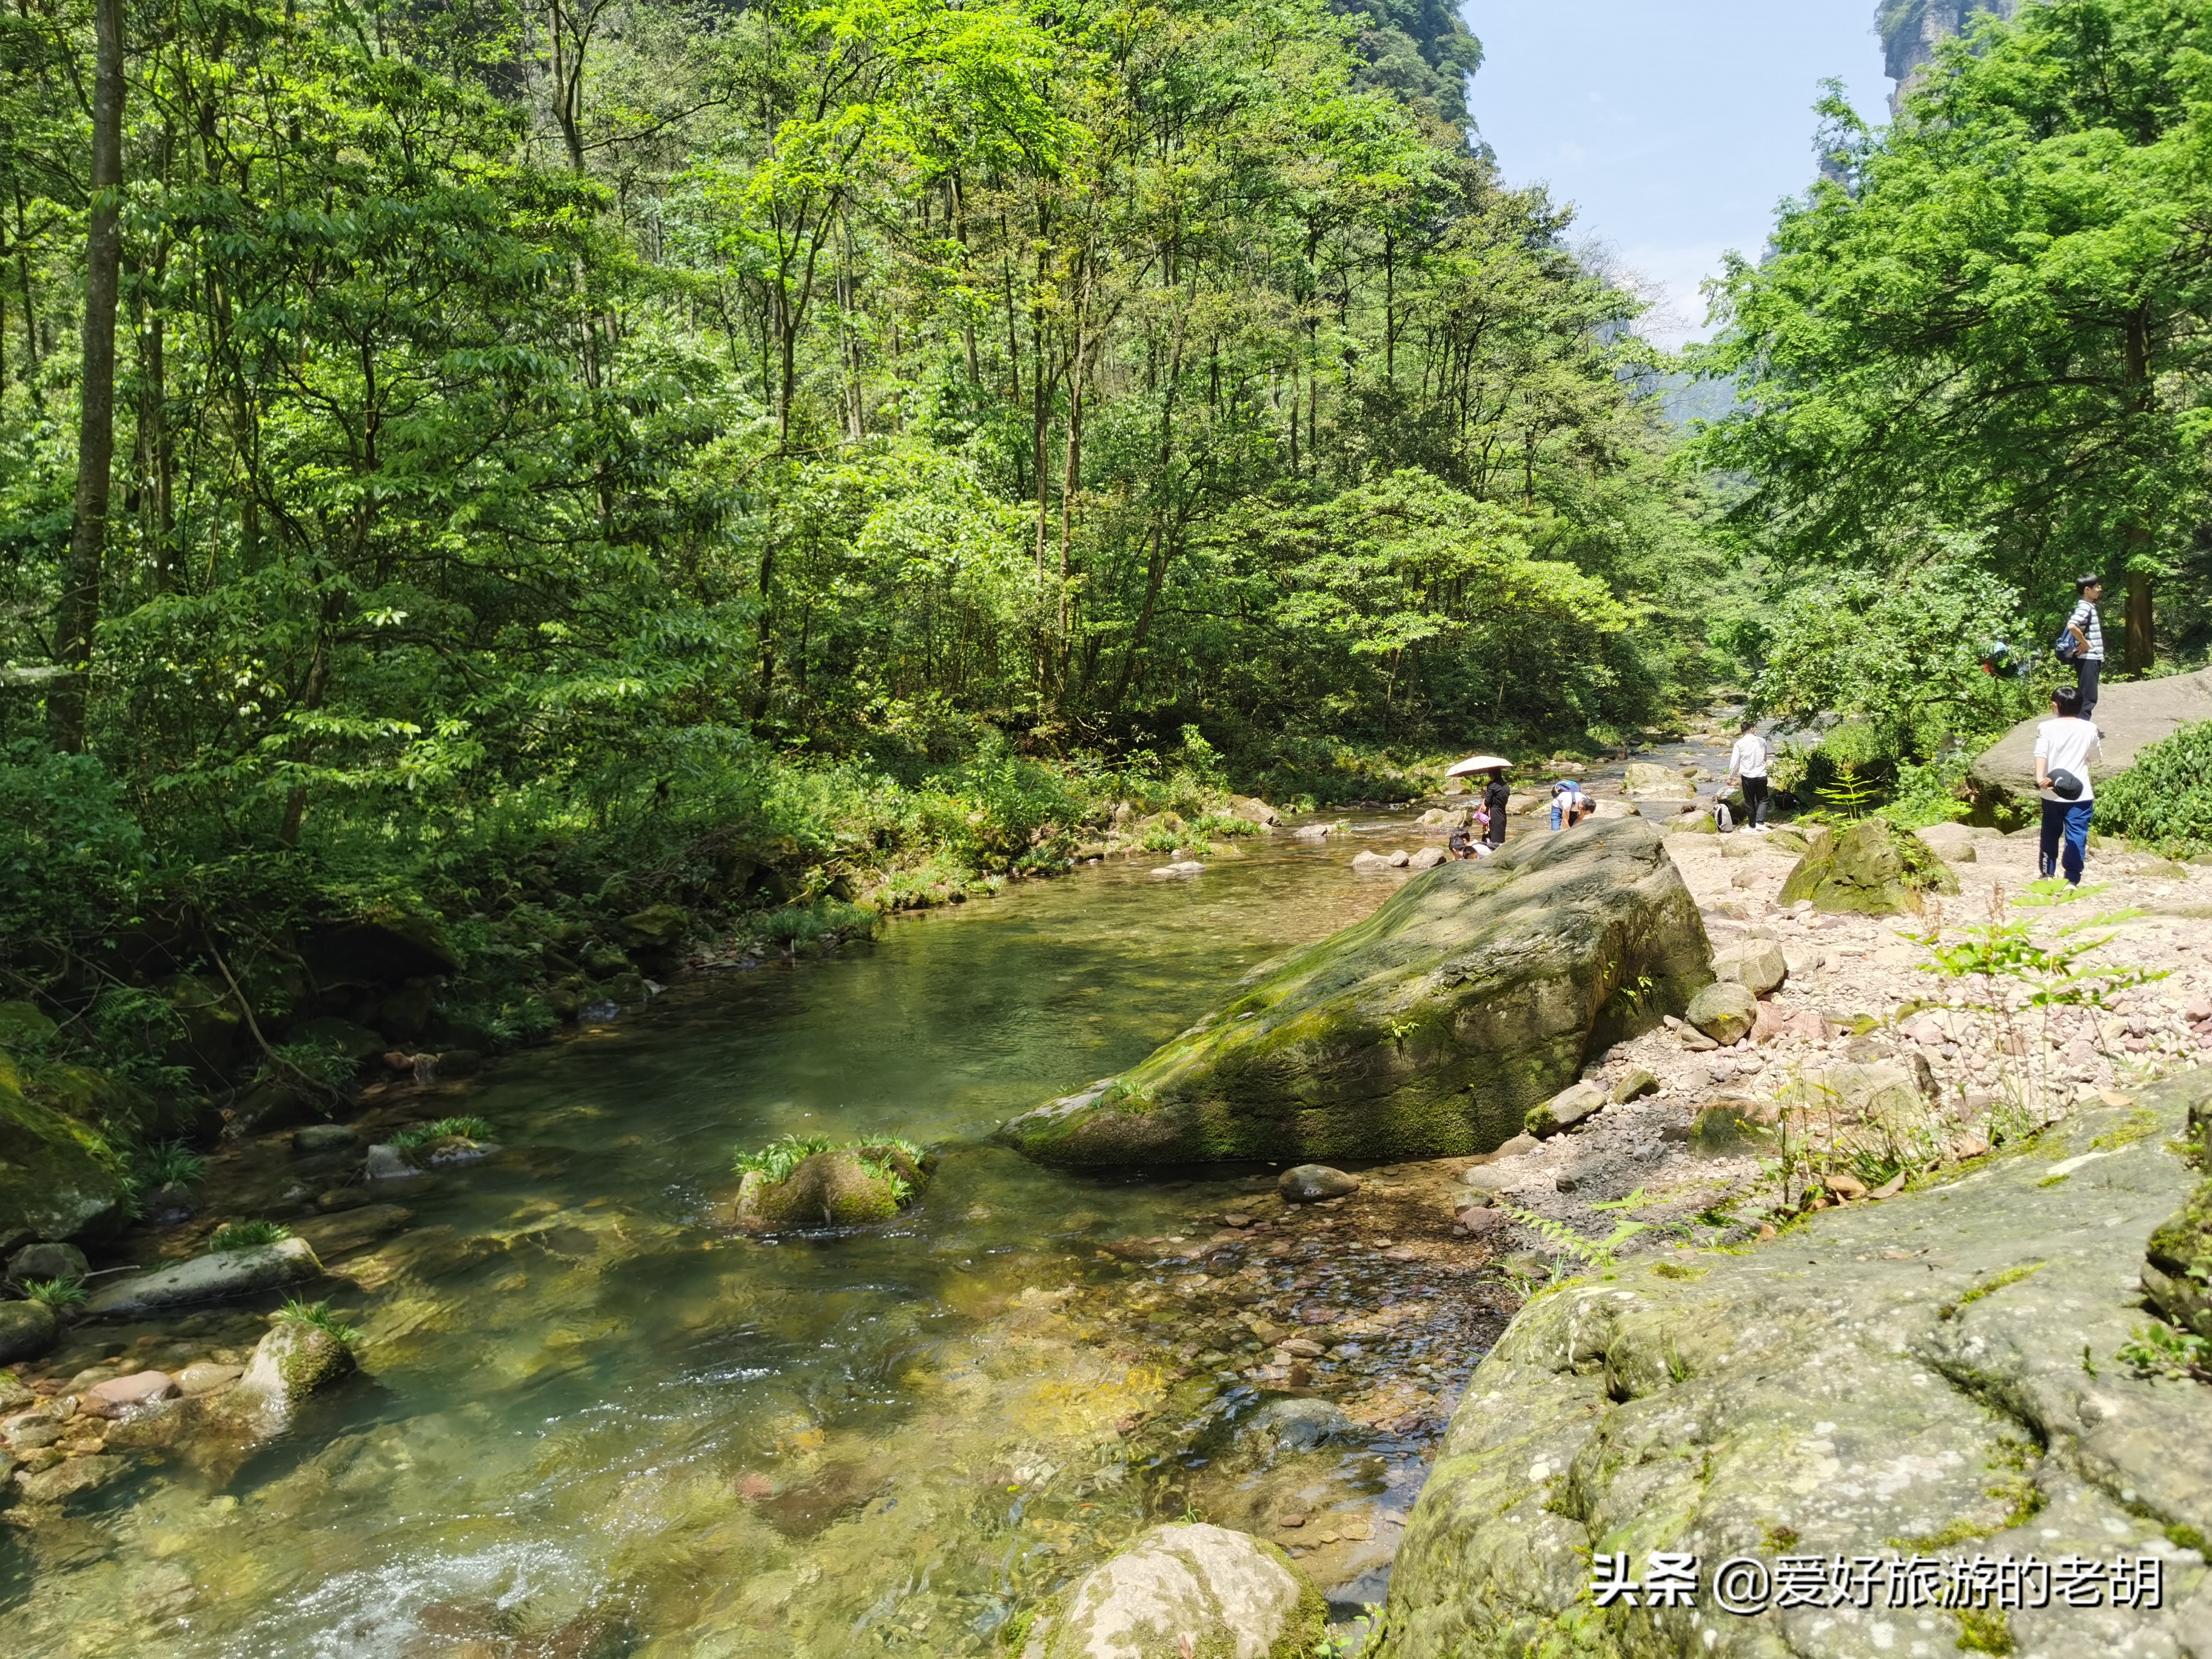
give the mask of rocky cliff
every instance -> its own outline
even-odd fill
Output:
[[[1931,61],[1942,41],[1968,32],[1976,18],[1985,14],[2009,19],[2016,11],[2019,0],[1886,0],[1877,12],[1877,29],[1884,44],[1887,73],[1899,85],[1891,100],[1893,112],[1898,95],[1913,76]]]

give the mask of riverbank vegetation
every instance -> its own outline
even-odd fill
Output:
[[[1805,761],[1817,784],[1846,766],[1914,800],[1917,817],[1957,810],[1966,758],[2013,721],[2040,710],[2064,674],[2050,652],[2082,572],[2104,575],[2107,680],[2203,663],[2212,639],[2204,597],[2212,572],[2212,483],[2202,443],[2212,373],[2205,351],[2212,271],[2197,228],[2206,213],[2204,70],[2212,13],[2195,0],[2051,0],[2004,21],[1984,15],[1905,89],[1892,125],[1873,128],[1832,89],[1822,109],[1823,179],[1781,213],[1766,258],[1734,262],[1717,295],[1722,328],[1699,366],[1733,380],[1740,403],[1700,440],[1701,458],[1738,482],[1731,517],[1754,556],[1756,602],[1724,624],[1765,707],[1789,719],[1837,720]]]
[[[1407,768],[1449,746],[1619,744],[1705,679],[1703,496],[1674,465],[1632,294],[1569,250],[1569,216],[1540,191],[1508,189],[1468,135],[1462,88],[1480,48],[1448,14],[1218,0],[1041,11],[1009,0],[953,10],[893,0],[717,9],[559,0],[550,9],[74,0],[7,17],[0,167],[9,184],[0,322],[0,922],[9,988],[104,1051],[115,1023],[174,1026],[135,986],[187,972],[232,1012],[297,963],[300,932],[351,916],[434,918],[460,973],[453,1010],[495,1037],[542,1025],[547,944],[573,951],[643,909],[924,898],[1064,864],[1124,800],[1188,821],[1224,811],[1231,786],[1315,803],[1412,793]],[[275,1050],[312,995],[264,999],[241,1049]]]

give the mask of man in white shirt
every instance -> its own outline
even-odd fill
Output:
[[[2081,879],[2094,796],[2088,768],[2092,757],[2101,763],[2101,747],[2097,727],[2081,716],[2082,695],[2075,687],[2062,687],[2052,695],[2053,719],[2039,726],[2034,751],[2037,782],[2042,797],[2039,872],[2045,879],[2062,871],[2067,882],[2078,886]]]
[[[1767,805],[1769,757],[1765,744],[1757,732],[1755,720],[1746,719],[1730,752],[1729,779],[1723,783],[1722,793],[1725,795],[1729,785],[1741,780],[1744,792],[1746,830],[1765,833]]]

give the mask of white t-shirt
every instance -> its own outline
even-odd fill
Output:
[[[2089,802],[2094,797],[2088,763],[2093,756],[2101,763],[2101,750],[2099,731],[2094,723],[2087,720],[2057,718],[2040,724],[2033,756],[2042,763],[2045,776],[2064,770],[2081,780],[2083,788],[2076,802]],[[2040,791],[2042,799],[2063,803],[2064,799],[2048,788]]]
[[[1739,736],[1731,750],[1729,765],[1731,773],[1741,776],[1763,778],[1768,774],[1768,752],[1763,739],[1753,732]]]

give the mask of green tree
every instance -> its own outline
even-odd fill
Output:
[[[1836,95],[1824,106],[1834,177],[1782,214],[1768,260],[1732,266],[1719,295],[1724,331],[1703,359],[1708,371],[1735,376],[1744,410],[1708,434],[1705,458],[1752,480],[1741,510],[1792,563],[1880,562],[1899,528],[1954,524],[1984,537],[1998,570],[2051,611],[2075,571],[2125,568],[2127,665],[2141,672],[2152,660],[2154,585],[2207,519],[2207,316],[2212,313],[2212,257],[2199,230],[2206,214],[2204,98],[2212,12],[2197,0],[2048,0],[1947,46],[1884,132],[1869,131]]]

